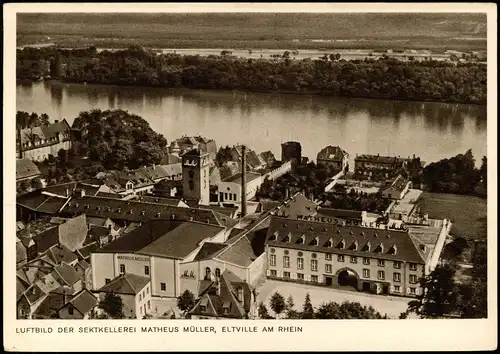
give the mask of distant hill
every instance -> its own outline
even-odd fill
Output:
[[[202,42],[217,41],[217,45],[230,48],[232,44],[224,45],[223,41],[231,41],[248,42],[249,47],[273,45],[271,41],[284,41],[320,39],[356,39],[390,41],[396,42],[406,39],[420,39],[423,46],[434,40],[454,41],[459,45],[469,42],[476,46],[482,41],[481,46],[486,46],[486,14],[456,14],[348,13],[326,14],[322,13],[211,13],[169,14],[142,14],[138,13],[88,14],[77,13],[55,14],[18,14],[18,44],[38,41],[45,36],[52,39],[85,45],[92,41],[98,45],[104,41],[144,40],[144,45],[182,45],[207,47]]]

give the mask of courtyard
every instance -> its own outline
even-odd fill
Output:
[[[301,311],[306,294],[309,293],[314,309],[324,303],[331,301],[341,303],[345,301],[358,302],[364,306],[371,306],[383,315],[386,314],[390,318],[398,318],[401,313],[407,311],[408,303],[413,299],[393,296],[378,295],[349,290],[330,288],[305,284],[301,284],[274,280],[268,280],[258,289],[257,302],[263,302],[266,306],[270,314],[274,315],[269,305],[269,301],[272,295],[277,291],[286,299],[291,295],[294,301],[296,310]]]

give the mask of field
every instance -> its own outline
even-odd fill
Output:
[[[419,205],[422,213],[427,213],[430,218],[434,218],[441,219],[445,218],[449,219],[453,222],[451,233],[454,236],[461,236],[470,240],[477,239],[486,239],[487,231],[487,207],[486,200],[478,197],[449,194],[430,193],[424,192],[419,201]]]
[[[466,50],[486,50],[486,16],[479,14],[466,15],[462,14],[357,14],[339,13],[335,14],[235,13],[226,14],[210,13],[188,14],[18,14],[17,45],[37,43],[43,39],[65,46],[94,45],[104,47],[122,47],[133,43],[156,48],[205,48],[304,49],[333,48],[351,49],[433,49],[443,51],[447,49]],[[331,42],[312,42],[319,39]]]

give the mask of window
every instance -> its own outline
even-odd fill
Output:
[[[383,267],[385,266],[385,260],[379,259],[378,262],[378,266]]]
[[[325,260],[331,261],[332,259],[332,255],[330,254],[325,254]]]
[[[415,294],[416,292],[416,288],[412,287],[411,286],[410,291],[411,294]]]
[[[271,270],[270,272],[271,276],[272,276],[276,277],[277,275],[277,271],[275,270]]]
[[[105,279],[105,284],[108,284],[112,281],[108,278]]]
[[[393,264],[395,269],[400,269],[401,267],[401,262],[397,261],[394,261]]]
[[[161,288],[161,291],[166,291],[166,283],[161,282],[163,283],[160,284]]]
[[[205,270],[205,280],[209,280],[211,278],[210,274],[211,276],[211,271],[209,267],[206,267]]]
[[[120,272],[121,274],[125,274],[125,266],[124,264],[120,264]]]
[[[417,265],[414,263],[409,263],[409,269],[413,271],[416,271],[417,269]]]
[[[370,270],[368,269],[363,269],[363,277],[365,278],[369,278],[370,276]]]
[[[350,262],[353,263],[357,263],[357,257],[353,256],[350,257]]]
[[[237,299],[241,302],[245,301],[244,300],[243,295],[243,289],[242,287],[238,287],[237,290]]]
[[[338,262],[344,262],[344,255],[338,255]]]
[[[234,194],[233,195],[233,200],[236,201],[237,200],[236,197],[238,195]]]
[[[311,281],[314,282],[318,282],[318,276],[314,275],[311,276]]]
[[[221,270],[218,268],[217,267],[215,271],[215,275],[218,279],[221,275]]]
[[[316,260],[311,260],[311,270],[313,271],[317,271],[318,263],[318,261]]]
[[[368,265],[370,264],[370,259],[368,258],[363,258],[363,264]]]
[[[394,273],[393,276],[393,281],[396,282],[400,282],[401,278],[400,273]]]
[[[378,279],[381,280],[385,280],[385,272],[383,271],[378,271]]]
[[[225,200],[226,200],[230,199],[228,197],[228,193],[225,193]]]
[[[140,292],[139,297],[139,301],[143,300],[142,299],[142,295]]]
[[[288,256],[284,256],[283,259],[283,267],[285,268],[289,268],[290,266],[290,257]]]
[[[304,274],[300,273],[297,273],[297,279],[302,280],[304,280]]]
[[[332,273],[332,265],[330,264],[326,264],[325,267],[325,272],[328,273]]]
[[[72,305],[68,306],[68,311],[70,315],[73,315],[74,314],[74,310],[72,306],[70,306]]]
[[[276,266],[276,255],[272,254],[271,256],[270,254],[270,265],[272,266]]]
[[[200,305],[199,307],[201,312],[205,312],[206,310],[206,306],[204,306]]]
[[[145,275],[149,275],[150,273],[150,271],[149,266],[145,266],[144,269]]]
[[[417,283],[417,276],[415,275],[410,275],[409,278],[410,283],[413,284]]]
[[[232,195],[233,194],[229,193],[228,198],[230,200],[232,200]]]
[[[401,290],[400,286],[394,286],[394,291],[396,292],[400,292]]]
[[[146,289],[146,294],[149,294],[149,285]]]
[[[297,258],[297,269],[301,270],[304,269],[304,259],[302,258]]]
[[[288,278],[289,280],[290,276],[290,272],[284,272],[283,275],[284,278]]]
[[[149,299],[147,303],[148,309],[151,309],[151,303]]]

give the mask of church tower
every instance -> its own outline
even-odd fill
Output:
[[[187,199],[197,199],[201,205],[209,205],[210,200],[209,177],[210,158],[209,154],[201,151],[197,149],[193,149],[182,155],[182,167],[183,189],[183,196]]]

